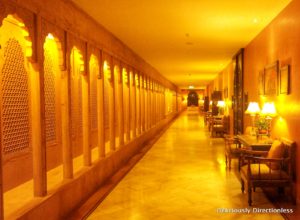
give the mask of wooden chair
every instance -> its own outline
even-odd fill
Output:
[[[214,116],[212,117],[211,130],[211,137],[216,137],[219,135],[217,134],[222,134],[224,129],[223,126],[223,115],[222,117],[218,117]]]
[[[225,161],[226,165],[230,170],[231,168],[231,160],[234,158],[240,159],[241,154],[242,153],[240,144],[237,138],[233,136],[227,135],[224,136],[225,146]],[[240,164],[240,160],[239,160],[239,164]],[[240,167],[240,165],[238,166]]]
[[[256,187],[276,187],[279,189],[284,189],[284,187],[289,187],[291,192],[290,193],[293,203],[295,200],[293,194],[294,168],[295,158],[295,143],[291,141],[284,138],[279,139],[281,140],[275,140],[272,145],[268,152],[260,151],[250,151],[245,150],[246,158],[247,164],[241,167],[241,188],[243,193],[246,185],[248,193],[248,203],[250,207],[252,204],[252,189],[254,192]]]
[[[211,112],[205,112],[204,117],[204,123],[205,125],[209,125],[209,121],[211,116]]]
[[[225,134],[229,134],[229,116],[222,116],[220,117],[213,117],[213,120],[211,126],[211,137],[217,137],[219,135],[221,137],[225,136],[223,135]]]
[[[228,120],[228,127],[227,125],[228,130],[227,135],[224,135],[225,151],[225,159],[226,165],[230,170],[231,168],[231,160],[234,159],[238,159],[238,161],[239,167],[238,165],[239,170],[242,163],[241,160],[241,156],[243,151],[243,147],[242,145],[235,136],[229,135],[229,117]],[[245,134],[250,135],[250,134],[252,131],[253,130],[251,126],[245,128]]]

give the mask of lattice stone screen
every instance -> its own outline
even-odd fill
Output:
[[[19,152],[29,148],[29,136],[30,132],[29,117],[29,102],[28,79],[28,75],[25,68],[24,61],[24,54],[21,46],[17,40],[11,37],[4,48],[4,62],[1,74],[1,106],[2,140],[2,150],[4,154],[9,154]]]
[[[77,60],[73,59],[75,60],[71,60],[72,64],[71,79],[71,119],[71,132],[73,137],[80,136],[82,136],[82,77],[80,71],[80,65]]]
[[[47,49],[45,49],[44,54],[45,52],[44,71],[44,79],[45,101],[45,110],[46,132],[46,140],[47,142],[51,142],[56,140],[56,118],[55,97],[55,76],[54,69],[53,60],[51,56],[51,52]]]

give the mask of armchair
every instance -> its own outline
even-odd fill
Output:
[[[211,125],[211,137],[217,137],[218,135],[218,134],[222,137],[224,136],[222,135],[229,133],[229,116],[223,116],[219,117],[213,117]]]
[[[225,160],[226,166],[228,166],[230,170],[231,168],[231,159],[235,158],[239,159],[241,154],[241,149],[240,144],[237,138],[233,136],[227,135],[224,136],[225,146]],[[240,159],[239,162],[240,164]]]
[[[234,159],[238,159],[239,164],[238,168],[240,169],[241,163],[242,165],[240,158],[241,160],[241,155],[244,149],[243,148],[242,144],[241,144],[236,136],[228,135],[224,135],[225,151],[225,159],[226,165],[230,170],[231,168],[231,160]],[[246,127],[245,134],[250,134],[253,129],[253,127]],[[228,127],[228,132],[226,133],[229,133],[229,124]],[[228,117],[228,124],[229,122],[229,115]]]
[[[295,143],[291,141],[284,138],[279,139],[281,140],[275,140],[272,145],[268,152],[256,151],[244,151],[245,157],[247,164],[241,167],[241,189],[243,193],[246,185],[248,193],[248,203],[250,207],[252,204],[252,190],[255,191],[255,187],[276,187],[279,189],[284,189],[284,187],[290,187],[290,195],[294,203],[295,201],[293,194],[294,168],[295,150]],[[262,157],[262,155],[266,155],[266,157]]]

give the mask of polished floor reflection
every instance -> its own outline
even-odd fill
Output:
[[[128,174],[96,209],[87,219],[115,219],[132,219],[136,220],[141,219],[170,219],[174,220],[181,219],[215,219],[219,218],[226,219],[283,219],[280,214],[256,214],[222,213],[218,212],[218,208],[231,209],[248,208],[247,203],[247,195],[241,193],[238,172],[234,168],[230,171],[226,168],[224,160],[224,148],[223,139],[219,138],[211,139],[207,130],[204,125],[202,116],[196,111],[186,111],[178,118],[153,146],[142,159]],[[273,208],[274,206],[269,202],[261,191],[257,188],[257,192],[253,194],[254,207],[265,208]],[[237,165],[233,163],[233,167]]]

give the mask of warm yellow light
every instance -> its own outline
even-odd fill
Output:
[[[103,67],[104,71],[108,70],[108,65],[106,61],[104,61]]]
[[[47,35],[47,39],[54,40],[54,36],[50,33]]]
[[[126,70],[124,68],[123,70],[123,74],[122,72],[123,80],[123,81],[125,84],[128,83],[128,75]]]
[[[29,35],[28,31],[24,29],[21,30],[23,36],[26,37],[30,36]]]
[[[254,115],[258,114],[260,112],[260,108],[257,102],[250,102],[247,109],[245,113],[247,114]]]
[[[135,80],[136,86],[139,86],[139,78],[137,74],[135,74]],[[142,82],[141,81],[141,83],[142,83]]]
[[[103,72],[106,79],[110,80],[112,76],[111,77],[111,72],[110,67],[107,61],[104,61],[103,64]]]
[[[275,102],[267,102],[265,103],[264,103],[261,113],[263,115],[264,115],[268,116],[273,117],[277,115],[276,109],[274,103]]]
[[[213,105],[211,104],[214,102],[210,101],[209,105]]]
[[[217,103],[217,107],[225,107],[225,102],[223,101],[218,101]]]
[[[191,85],[190,84],[189,89],[194,89],[194,87],[195,86]]]

